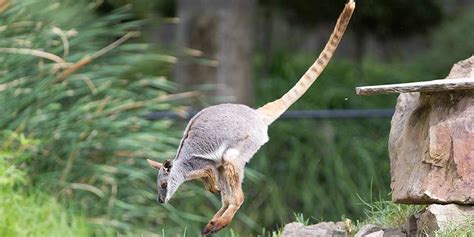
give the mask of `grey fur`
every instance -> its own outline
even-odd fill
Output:
[[[232,163],[237,166],[244,167],[258,150],[263,145],[268,141],[267,126],[262,115],[256,110],[244,105],[236,104],[221,104],[206,108],[201,111],[191,119],[185,131],[172,166],[171,171],[167,174],[166,169],[161,168],[157,178],[158,190],[159,195],[164,197],[164,202],[167,202],[182,183],[188,180],[186,175],[192,171],[203,169],[212,169],[217,176],[217,169],[222,165],[225,153],[230,151],[238,153],[237,159],[233,159]],[[160,182],[167,182],[167,190],[161,189]]]

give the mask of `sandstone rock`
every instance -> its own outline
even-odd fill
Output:
[[[418,229],[417,232],[417,236],[434,236],[434,233],[436,230],[445,228],[449,226],[462,224],[467,220],[474,217],[474,206],[458,205],[454,204],[446,205],[439,205],[435,204],[429,206],[426,210],[422,212],[418,218],[417,225]]]
[[[346,230],[346,226],[344,222],[336,222],[338,223],[330,222],[324,222],[313,225],[305,226],[304,224],[296,222],[288,223],[284,228],[282,235],[284,237],[323,237],[327,236],[340,237],[344,237],[348,236]]]
[[[445,204],[449,203],[468,204],[474,204],[474,90],[458,90],[445,92],[407,93],[399,94],[395,113],[393,117],[389,141],[389,153],[390,157],[392,198],[395,203],[421,203],[430,204],[434,203]],[[454,65],[448,77],[449,78],[474,77],[474,56]]]

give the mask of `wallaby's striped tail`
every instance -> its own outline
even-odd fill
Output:
[[[261,107],[256,110],[263,115],[268,126],[279,117],[294,103],[303,95],[319,76],[329,62],[335,51],[348,25],[355,7],[355,3],[354,0],[349,0],[338,19],[335,27],[327,43],[318,58],[313,64],[292,88],[280,98]]]

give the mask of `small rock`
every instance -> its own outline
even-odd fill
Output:
[[[288,224],[284,227],[282,236],[285,237],[323,237],[327,236],[340,237],[346,237],[347,233],[344,226],[340,223],[328,222],[324,222],[313,225],[306,226],[297,222],[293,222]]]
[[[283,236],[293,236],[290,234],[297,232],[301,229],[305,227],[305,225],[301,223],[297,222],[291,222],[293,223],[286,224],[283,230]]]

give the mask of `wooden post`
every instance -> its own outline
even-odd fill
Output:
[[[437,80],[416,82],[410,83],[394,84],[371,86],[357,87],[355,92],[359,95],[370,95],[383,94],[396,93],[419,92],[427,92],[446,91],[457,90],[474,89],[474,78],[456,78],[454,79],[443,79]]]

